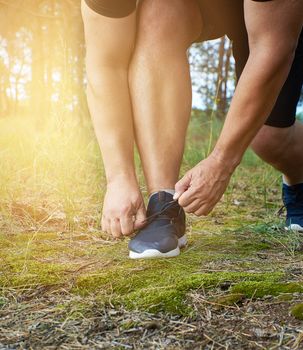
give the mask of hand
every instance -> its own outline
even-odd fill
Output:
[[[211,154],[209,157],[201,161],[193,168],[185,174],[183,178],[179,180],[175,186],[176,192],[173,199],[178,199],[180,206],[182,206],[187,213],[193,213],[198,216],[207,215],[211,212],[214,207],[221,198],[229,184],[230,178],[234,169],[232,168],[223,161]]]
[[[134,181],[123,179],[124,180],[119,179],[109,183],[107,186],[106,194],[104,200],[102,218],[102,230],[112,235],[113,237],[118,238],[132,234],[137,229],[144,226],[144,221],[146,217],[146,212],[143,198],[136,181]]]

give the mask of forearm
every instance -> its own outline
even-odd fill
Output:
[[[249,58],[240,79],[220,137],[214,150],[214,155],[223,160],[225,164],[230,164],[230,173],[239,163],[245,151],[269,115],[273,107],[290,70],[302,25],[303,2],[299,0],[280,0],[261,2],[244,0],[245,20],[248,33],[250,52]]]
[[[98,84],[88,84],[87,94],[89,107],[95,130],[102,156],[107,180],[108,183],[120,177],[135,178],[134,153],[134,140],[133,123],[131,101],[129,92],[127,70],[108,67],[103,67],[98,73]]]
[[[226,119],[223,129],[213,152],[218,157],[228,162],[231,167],[231,172],[239,164],[245,151],[255,136],[266,120],[272,109],[289,71],[293,57],[293,52],[290,52],[281,59],[275,62],[271,57],[270,53],[256,50],[256,53],[252,53],[249,58],[238,85],[228,113]]]

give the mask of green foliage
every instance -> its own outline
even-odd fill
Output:
[[[269,295],[275,296],[284,293],[303,293],[303,283],[283,283],[281,282],[277,283],[273,281],[263,280],[265,281],[247,281],[241,282],[232,287],[231,290],[234,293],[243,293],[246,297],[253,298],[258,298],[263,297]]]
[[[291,301],[293,298],[293,294],[291,293],[281,293],[277,298],[278,300],[288,302],[286,301]]]
[[[239,303],[240,302],[245,298],[245,295],[240,293],[236,293],[234,294],[229,294],[218,297],[213,300],[213,301],[216,305],[216,306],[220,308],[226,306],[232,306]]]
[[[303,121],[303,112],[301,112],[297,114],[297,119],[301,121]],[[301,96],[301,102],[302,100],[302,94]]]
[[[172,269],[162,269],[160,275],[158,270],[145,271],[137,275],[130,274],[123,277],[116,275],[105,273],[100,276],[84,276],[79,279],[76,286],[75,292],[84,295],[88,295],[92,293],[102,295],[105,302],[109,297],[111,304],[122,305],[130,309],[136,309],[147,310],[151,312],[156,312],[163,311],[178,314],[189,315],[192,311],[190,305],[187,300],[187,293],[192,290],[215,288],[226,282],[232,283],[236,283],[240,281],[259,281],[266,280],[272,283],[282,277],[282,273],[257,273],[235,272],[201,273],[189,273],[185,269],[181,270],[176,268]]]
[[[291,313],[296,319],[301,320],[303,321],[303,303],[299,303],[301,304],[297,304],[291,308]]]
[[[284,222],[276,223],[265,219],[262,223],[258,224],[252,225],[251,224],[247,226],[248,231],[254,234],[268,244],[272,246],[276,246],[286,251],[289,255],[294,256],[298,252],[302,251],[303,237],[301,233],[295,231],[289,230],[286,234],[284,227]]]

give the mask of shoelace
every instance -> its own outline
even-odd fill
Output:
[[[277,210],[276,214],[278,217],[282,216],[282,215],[284,212],[286,208],[284,204],[283,206],[282,206]]]
[[[166,203],[161,210],[147,217],[146,218],[143,222],[146,223],[146,224],[151,222],[157,218],[164,213],[165,213],[166,210],[174,207],[178,202],[177,200],[173,200],[171,201]]]

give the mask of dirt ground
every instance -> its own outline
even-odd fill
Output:
[[[230,306],[219,306],[209,301],[202,291],[191,293],[190,297],[196,310],[196,317],[188,317],[174,316],[162,313],[156,314],[134,311],[130,312],[120,308],[105,308],[101,306],[94,300],[85,300],[85,308],[78,307],[84,303],[81,297],[71,297],[62,293],[41,288],[37,290],[30,290],[23,293],[22,297],[13,293],[4,300],[0,313],[0,349],[7,349],[293,349],[303,349],[303,326],[302,321],[297,320],[288,313],[291,304],[302,301],[302,294],[294,296],[291,301],[284,301],[279,298],[267,297],[253,301],[249,300]]]

